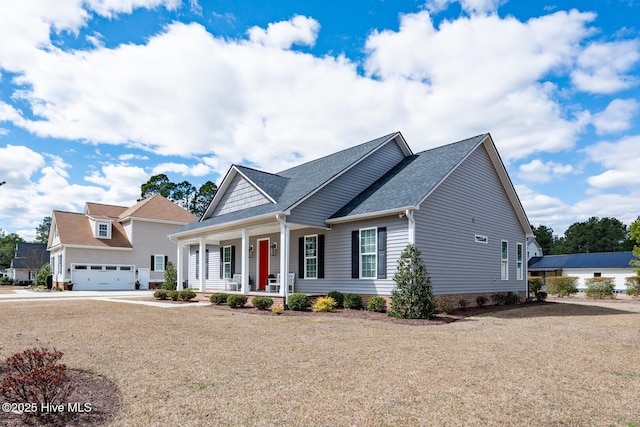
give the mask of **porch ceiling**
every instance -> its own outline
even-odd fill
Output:
[[[246,229],[249,236],[258,236],[270,234],[280,234],[280,224],[274,221],[266,223],[243,226],[239,226],[235,228],[222,229],[218,230],[210,230],[202,235],[194,236],[187,239],[181,239],[180,242],[184,244],[198,244],[201,236],[203,236],[206,243],[217,245],[222,241],[238,239],[242,239],[242,230]],[[318,228],[303,224],[289,223],[290,230],[295,230],[305,228]]]

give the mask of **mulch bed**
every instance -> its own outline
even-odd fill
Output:
[[[76,388],[67,401],[73,406],[64,405],[64,412],[44,414],[40,416],[3,411],[0,414],[0,425],[13,427],[32,426],[91,426],[105,424],[120,411],[122,407],[121,395],[116,385],[105,377],[81,370],[67,369],[67,375]],[[4,378],[7,369],[4,365],[0,365],[0,379]],[[0,405],[6,403],[5,399],[0,393]]]
[[[433,319],[400,319],[389,316],[385,313],[380,313],[363,310],[339,309],[333,312],[312,312],[311,310],[301,311],[286,310],[279,315],[282,316],[309,316],[342,317],[347,318],[379,321],[399,324],[414,325],[438,325],[447,324],[465,318],[491,312],[495,312],[530,306],[545,304],[544,302],[529,302],[516,305],[489,305],[481,307],[474,306],[463,309],[457,309],[449,313],[437,313]],[[278,315],[268,310],[259,310],[249,306],[237,309],[231,308],[225,305],[213,305],[212,303],[211,307],[216,310],[261,315],[277,316]]]

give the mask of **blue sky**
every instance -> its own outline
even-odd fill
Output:
[[[81,211],[86,201],[130,205],[139,197],[140,185],[156,173],[166,173],[173,182],[187,180],[197,186],[208,180],[218,182],[233,162],[273,172],[399,130],[416,152],[490,131],[532,224],[549,226],[561,235],[571,223],[593,217],[616,217],[628,225],[640,214],[640,44],[638,0],[524,2],[498,0],[296,1],[71,0],[51,2],[33,0],[0,4],[0,88],[0,182],[0,229],[33,240],[36,226],[54,210]]]

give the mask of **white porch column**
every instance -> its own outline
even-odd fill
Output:
[[[284,218],[282,220],[278,214],[276,218],[280,224],[280,280],[281,278],[280,287],[280,295],[285,298],[285,304],[288,300],[288,283],[289,264],[290,250],[289,246],[290,240],[290,227]]]
[[[199,243],[199,292],[206,292],[206,243],[204,237],[201,237]]]
[[[183,253],[183,246],[182,242],[178,240],[177,243],[177,256],[176,261],[177,283],[177,290],[179,291],[183,289],[183,279],[184,275],[183,270],[184,270],[183,261],[184,256]]]
[[[241,254],[241,274],[242,272],[241,281],[241,285],[243,294],[249,294],[249,256],[248,252],[249,244],[248,230],[244,227],[241,231],[242,235]]]

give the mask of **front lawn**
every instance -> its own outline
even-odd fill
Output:
[[[168,309],[105,301],[71,300],[67,301],[0,302],[0,360],[26,348],[41,345],[54,346],[65,353],[62,361],[69,367],[109,377],[119,388],[124,408],[111,420],[111,425],[255,425],[354,426],[479,425],[640,425],[640,304],[629,302],[586,302],[575,300],[490,313],[446,324],[417,326],[333,316],[261,316],[203,306]]]

